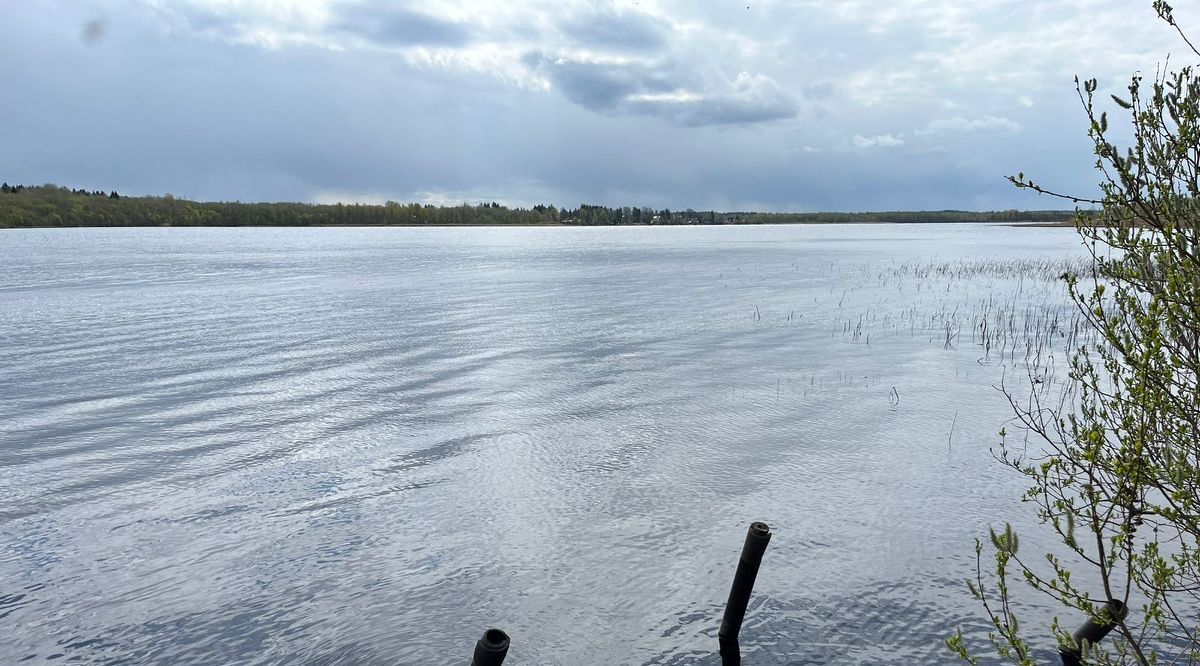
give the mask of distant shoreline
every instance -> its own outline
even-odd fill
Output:
[[[0,231],[62,229],[221,229],[254,228],[303,229],[307,228],[324,229],[441,228],[445,229],[470,228],[500,229],[507,228],[544,228],[565,229],[598,228],[692,228],[700,227],[719,228],[753,227],[858,226],[939,225],[960,225],[1001,226],[1019,228],[1074,228],[1074,221],[1056,222],[1014,222],[1002,220],[939,221],[921,222],[841,221],[835,222],[746,222],[731,224],[610,224],[584,225],[559,223],[457,224],[312,224],[206,225],[136,224],[114,225],[48,225],[26,226],[0,226]]]
[[[644,226],[700,226],[943,223],[1037,224],[1050,226],[1069,225],[1075,220],[1075,211],[1041,210],[966,211],[962,210],[775,213],[777,212],[672,210],[630,206],[606,206],[583,204],[574,209],[541,204],[526,208],[509,208],[494,202],[448,206],[390,201],[382,205],[342,204],[202,202],[179,199],[170,195],[133,197],[110,192],[71,189],[54,185],[30,186],[4,184],[0,186],[0,228],[215,227],[471,227]]]

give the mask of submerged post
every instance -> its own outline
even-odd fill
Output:
[[[487,630],[476,644],[472,662],[472,666],[500,666],[505,661],[510,642],[509,636],[500,629],[493,628]]]
[[[1089,618],[1073,635],[1073,644],[1060,648],[1060,656],[1064,666],[1081,666],[1083,648],[1084,644],[1093,645],[1097,644],[1104,639],[1127,614],[1128,610],[1125,604],[1117,600],[1110,600],[1106,606],[1101,612],[1099,618]]]
[[[740,666],[740,649],[738,638],[755,580],[767,545],[772,535],[769,526],[762,522],[754,522],[749,527],[727,603],[718,636],[723,666]]]

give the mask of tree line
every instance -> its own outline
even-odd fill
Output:
[[[50,184],[35,186],[0,184],[0,228],[61,227],[190,226],[432,226],[570,225],[591,226],[629,225],[809,224],[820,223],[1007,222],[1069,223],[1075,215],[1070,211],[956,211],[833,213],[765,213],[654,209],[646,207],[613,207],[583,204],[576,208],[560,208],[550,205],[511,208],[494,203],[447,206],[389,201],[382,205],[281,203],[204,202],[176,198],[172,195],[135,197],[97,190],[73,189]]]

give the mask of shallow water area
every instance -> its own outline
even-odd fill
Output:
[[[1046,328],[1037,366],[1052,379],[1072,308],[1052,270],[1086,256],[1072,229],[980,225],[825,225],[819,226],[583,228],[68,229],[0,231],[0,620],[0,662],[418,664],[465,663],[484,628],[501,626],[514,638],[509,664],[718,664],[716,632],[747,524],[762,519],[774,529],[741,638],[748,664],[956,663],[941,642],[957,625],[977,639],[988,627],[962,581],[974,574],[974,538],[1008,519],[1021,526],[1023,484],[988,452],[1012,412],[997,384],[1021,376],[1034,345],[994,347],[976,325],[999,310]]]

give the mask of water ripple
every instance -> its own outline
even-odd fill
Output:
[[[1009,302],[1020,312],[1054,312],[1060,294],[999,271],[1006,258],[1055,264],[1081,255],[1068,230],[919,226],[742,229],[478,229],[46,230],[3,234],[0,336],[0,568],[0,662],[417,664],[464,660],[483,627],[502,625],[513,637],[513,663],[716,664],[716,632],[746,523],[766,519],[775,529],[743,633],[747,662],[768,664],[953,663],[941,640],[957,625],[978,641],[988,629],[960,582],[973,570],[973,537],[1012,510],[1021,482],[1002,473],[988,453],[1008,406],[991,385],[1015,356],[985,358],[971,340],[947,349],[924,317]],[[972,281],[973,264],[990,272]]]

